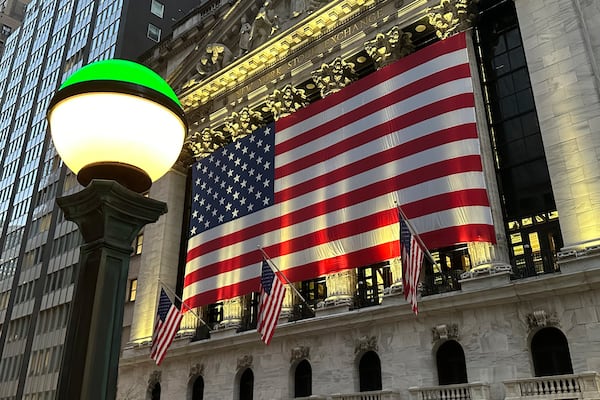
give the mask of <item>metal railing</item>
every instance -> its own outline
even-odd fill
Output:
[[[558,272],[560,271],[559,265],[556,263],[557,257],[556,253],[549,251],[545,251],[533,252],[529,251],[522,255],[516,256],[511,258],[510,262],[513,268],[511,279],[521,279],[546,274]]]
[[[412,400],[490,400],[489,384],[477,382],[475,383],[471,383],[447,385],[428,387],[415,387],[409,389]]]
[[[448,271],[430,274],[426,274],[422,282],[422,296],[426,296],[431,295],[461,290],[461,286],[459,282],[460,274],[464,272],[463,270],[452,270]]]
[[[505,393],[505,400],[554,400],[581,399],[583,400],[600,398],[600,375],[596,372],[583,372],[585,373],[528,378],[514,380],[504,381]]]

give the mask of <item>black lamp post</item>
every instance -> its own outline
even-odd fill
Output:
[[[61,87],[49,104],[48,119],[55,148],[67,166],[74,172],[85,189],[77,193],[57,199],[66,219],[77,223],[84,241],[80,249],[79,273],[75,285],[57,391],[57,399],[65,400],[115,399],[126,287],[132,242],[144,225],[155,221],[168,210],[165,203],[145,197],[141,193],[147,191],[153,182],[168,171],[179,155],[187,129],[184,113],[174,92],[162,78],[144,66],[126,60],[107,60],[91,64],[74,73]]]

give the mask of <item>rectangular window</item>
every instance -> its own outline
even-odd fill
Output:
[[[152,0],[151,3],[151,11],[152,13],[160,18],[163,18],[164,10],[164,5],[160,2],[156,0]]]
[[[138,255],[142,253],[143,243],[143,238],[144,236],[142,231],[136,238],[135,247],[134,249],[135,255]]]
[[[147,37],[152,40],[158,43],[160,41],[161,33],[161,29],[152,24],[148,24],[148,26]]]
[[[132,279],[130,282],[129,292],[128,299],[129,302],[135,301],[137,292],[137,279]]]

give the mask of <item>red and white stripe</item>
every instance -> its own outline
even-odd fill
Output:
[[[263,290],[261,290],[261,296],[259,306],[259,311],[257,325],[257,330],[259,333],[263,342],[268,345],[270,342],[273,335],[281,312],[282,306],[286,291],[285,287],[281,282],[276,273],[271,290],[271,294],[269,294]]]
[[[183,315],[173,304],[169,310],[166,318],[164,322],[158,317],[156,321],[152,341],[151,354],[151,358],[155,360],[156,365],[160,365],[179,328],[182,317],[183,319]]]
[[[463,242],[480,241],[495,242],[495,237],[480,156],[480,148],[475,121],[474,98],[464,33],[432,45],[368,76],[342,90],[276,122],[275,205],[216,227],[193,237],[189,240],[184,293],[184,300],[190,308],[258,290],[260,274],[256,268],[262,257],[256,246],[261,246],[291,281],[299,281],[346,269],[367,265],[399,256],[397,201],[428,248],[433,249]]]

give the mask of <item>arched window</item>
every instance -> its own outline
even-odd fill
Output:
[[[312,369],[310,364],[307,360],[303,360],[296,366],[295,373],[294,387],[295,389],[294,393],[294,397],[307,397],[312,395]]]
[[[240,378],[239,387],[239,400],[253,400],[253,390],[254,378],[252,370],[248,367],[242,374]]]
[[[453,340],[448,340],[441,345],[437,350],[436,357],[439,385],[444,385],[466,383],[468,382],[466,369],[465,356],[461,345],[457,342]]]
[[[157,382],[152,389],[150,399],[153,400],[160,400],[161,394],[161,387],[160,383]]]
[[[553,375],[572,374],[573,370],[567,340],[563,333],[557,328],[548,327],[542,329],[535,334],[531,341],[531,350],[533,363],[536,376],[546,376]]]
[[[192,388],[192,400],[203,400],[204,384],[204,382],[202,376],[198,376],[194,381]]]
[[[379,356],[373,351],[367,351],[361,358],[359,364],[359,374],[360,390],[361,392],[368,391],[382,390],[381,366]]]

